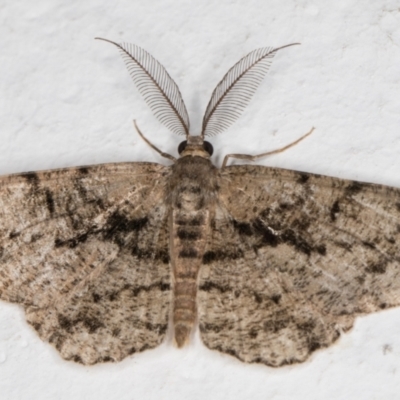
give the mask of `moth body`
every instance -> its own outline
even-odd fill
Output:
[[[170,254],[173,279],[173,320],[175,341],[178,347],[182,347],[188,341],[197,316],[197,304],[196,300],[198,283],[198,276],[206,246],[210,225],[210,217],[213,212],[217,188],[216,181],[217,170],[212,164],[205,153],[203,156],[200,146],[189,146],[184,155],[173,165],[167,192],[170,202]]]

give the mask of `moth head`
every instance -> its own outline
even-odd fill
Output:
[[[191,136],[189,135],[186,140],[180,143],[178,147],[178,152],[181,157],[188,156],[199,156],[205,158],[209,158],[213,153],[213,147],[210,142],[206,141],[205,142],[201,136]]]

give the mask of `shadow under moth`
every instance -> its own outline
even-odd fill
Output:
[[[306,360],[315,350],[329,346],[352,327],[356,316],[400,305],[400,189],[282,169],[253,165],[227,165],[228,158],[257,159],[239,154],[227,155],[220,170],[210,162],[213,147],[204,139],[224,131],[239,117],[266,74],[278,49],[262,48],[253,51],[237,62],[216,86],[206,109],[200,136],[190,135],[188,114],[179,89],[162,65],[138,45],[112,43],[118,48],[136,85],[157,118],[171,131],[186,137],[179,147],[180,158],[163,153],[144,138],[149,145],[174,163],[168,166],[145,162],[116,163],[10,175],[0,177],[0,299],[20,304],[24,308],[27,320],[43,340],[52,344],[65,359],[87,364],[121,360],[131,354],[159,346],[170,329],[179,348],[187,343],[195,326],[199,326],[201,339],[208,348],[232,355],[245,362],[260,363],[276,367]]]

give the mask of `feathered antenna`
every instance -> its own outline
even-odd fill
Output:
[[[138,89],[157,118],[168,128],[173,132],[178,134],[189,135],[189,119],[186,107],[179,89],[177,85],[162,65],[153,57],[143,49],[133,44],[123,43],[119,44],[109,40],[101,38],[96,38],[113,44],[120,50],[124,61],[132,78]]]
[[[231,68],[217,85],[212,94],[204,115],[201,136],[212,136],[222,132],[238,119],[241,114],[250,101],[256,90],[268,71],[274,57],[277,51],[287,47],[300,44],[301,43],[294,43],[277,48],[267,47],[254,50],[241,59]]]

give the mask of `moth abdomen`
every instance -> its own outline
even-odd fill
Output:
[[[193,212],[178,210],[173,211],[172,216],[171,248],[174,283],[174,290],[173,319],[176,343],[180,348],[189,340],[190,334],[197,318],[197,307],[196,303],[197,285],[198,274],[200,269],[205,248],[207,230],[209,218],[208,217],[208,211],[203,209]],[[192,223],[196,220],[196,224]]]

